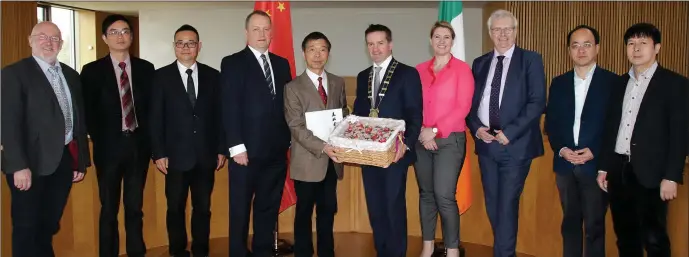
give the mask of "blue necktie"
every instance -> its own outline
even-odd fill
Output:
[[[490,129],[495,130],[501,130],[500,123],[499,113],[500,107],[500,92],[502,76],[503,68],[503,61],[505,57],[501,55],[497,57],[498,61],[495,70],[491,85],[490,99],[489,108],[489,117]]]

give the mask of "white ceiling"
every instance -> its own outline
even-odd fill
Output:
[[[138,16],[139,10],[151,9],[155,9],[163,5],[167,7],[172,6],[176,8],[252,8],[255,1],[156,1],[138,1],[134,2],[100,1],[48,1],[46,2],[66,6],[97,11],[102,11],[127,15]],[[300,1],[292,2],[292,7],[297,8],[327,8],[348,7],[371,8],[383,8],[387,7],[406,8],[434,8],[438,6],[438,1],[373,1],[355,0],[353,1]],[[469,8],[476,7],[481,8],[487,1],[464,1],[465,7]]]

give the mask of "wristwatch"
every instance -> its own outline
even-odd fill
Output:
[[[436,134],[437,134],[438,130],[438,129],[434,127],[433,129],[432,127],[432,132]]]

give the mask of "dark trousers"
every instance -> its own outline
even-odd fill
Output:
[[[169,251],[172,256],[188,257],[190,253],[186,250],[188,240],[186,226],[186,220],[185,216],[188,196],[188,192],[191,191],[192,207],[191,227],[192,241],[191,249],[195,256],[206,256],[209,252],[209,239],[211,211],[210,213],[211,197],[213,189],[215,172],[214,167],[205,168],[198,165],[190,170],[184,170],[168,169],[168,173],[165,178],[165,192],[167,200],[167,207],[166,220],[169,243]]]
[[[640,185],[633,171],[632,165],[621,160],[619,171],[612,171],[607,174],[609,197],[614,230],[617,236],[617,245],[620,256],[629,257],[644,257],[644,247],[648,257],[671,257],[670,243],[667,231],[667,203],[660,198],[660,187],[648,188]]]
[[[229,198],[230,206],[230,244],[229,249],[231,257],[246,257],[248,252],[247,246],[252,196],[253,198],[253,230],[254,234],[252,244],[253,257],[264,257],[272,255],[273,233],[277,221],[279,208],[286,177],[287,163],[285,154],[272,160],[250,159],[248,166],[242,166],[231,160],[229,168],[229,178],[230,194]]]
[[[605,257],[605,217],[607,210],[607,196],[605,192],[601,190],[596,181],[596,174],[584,173],[579,166],[575,166],[573,170],[560,172],[556,172],[556,182],[559,192],[561,204],[563,212],[563,218],[561,226],[561,232],[563,240],[563,257]],[[585,229],[585,237],[582,228],[582,222]],[[586,248],[586,254],[583,253]]]
[[[329,161],[327,172],[323,181],[317,182],[307,182],[295,180],[294,184],[297,197],[295,220],[294,221],[294,229],[295,239],[294,248],[295,257],[312,257],[314,252],[313,250],[312,231],[312,217],[314,206],[316,206],[317,256],[322,257],[334,257],[334,240],[333,236],[334,218],[337,211],[337,198],[336,194],[337,180],[337,175],[332,162],[333,161]]]
[[[72,159],[69,149],[65,146],[59,166],[53,174],[45,176],[32,175],[31,186],[28,191],[20,191],[14,186],[14,174],[6,174],[8,185],[11,195],[12,241],[12,257],[55,257],[52,242],[53,237],[59,230],[60,221],[72,186],[73,172],[71,168]]]
[[[524,184],[528,174],[532,160],[528,159],[521,160],[512,158],[505,148],[496,141],[493,141],[489,146],[491,152],[489,156],[483,155],[479,155],[479,164],[481,172],[487,214],[494,234],[494,257],[512,257],[516,256],[516,244],[518,227],[519,200],[523,190]]]
[[[378,257],[405,257],[407,248],[407,236],[406,191],[406,185],[408,165],[401,165],[397,163],[393,163],[387,168],[383,168],[368,166],[362,166],[362,176],[370,224],[372,228],[375,246]],[[413,152],[409,152],[405,154],[416,154]]]
[[[99,224],[100,224],[99,237],[99,257],[119,257],[119,246],[118,215],[120,203],[120,193],[123,197],[124,210],[125,216],[126,250],[129,257],[144,257],[146,248],[143,238],[143,194],[147,172],[150,161],[150,154],[140,150],[133,135],[127,135],[123,134],[121,140],[122,147],[119,152],[119,156],[109,156],[106,163],[96,163],[96,167],[101,205]]]

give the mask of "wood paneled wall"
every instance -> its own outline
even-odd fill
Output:
[[[37,22],[37,6],[36,2],[25,2],[1,1],[1,7],[2,21],[1,36],[2,37],[1,44],[2,51],[1,64],[3,68],[8,65],[19,60],[27,57],[31,55],[31,50],[28,39],[33,27]]]

